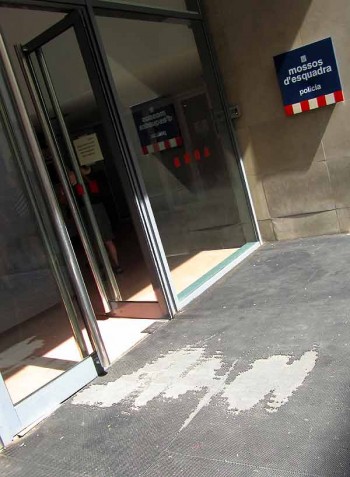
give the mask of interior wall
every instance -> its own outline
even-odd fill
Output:
[[[169,94],[173,95],[191,88],[199,83],[202,71],[191,29],[183,26],[159,22],[148,22],[136,20],[120,19],[98,16],[97,22],[105,47],[113,77],[117,78],[118,84],[118,94],[123,104],[130,106],[136,105]]]
[[[34,109],[27,89],[22,74],[14,47],[16,45],[26,43],[62,19],[65,14],[54,12],[33,11],[25,9],[9,8],[0,8],[0,28],[5,40],[8,52],[27,108],[30,115],[34,115]]]
[[[276,240],[345,232],[350,232],[350,104],[348,100],[350,93],[350,57],[349,53],[350,35],[350,3],[346,0],[252,0],[222,0],[218,2],[204,0],[210,27],[230,104],[238,104],[241,110],[241,117],[234,122],[262,235],[265,240]],[[332,36],[345,98],[345,102],[289,117],[285,116],[272,56]]]

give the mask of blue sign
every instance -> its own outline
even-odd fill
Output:
[[[286,114],[290,115],[335,103],[344,99],[331,37],[326,39],[313,43],[279,55],[274,57],[275,66],[285,108]]]
[[[136,106],[132,108],[134,120],[142,148],[144,154],[148,154],[158,152],[175,147],[182,146],[182,139],[180,130],[176,116],[174,105],[161,99],[152,101]]]

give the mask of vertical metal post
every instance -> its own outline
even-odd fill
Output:
[[[34,162],[44,190],[60,244],[67,263],[72,282],[77,294],[77,297],[86,321],[86,325],[99,358],[102,366],[106,368],[110,363],[108,355],[101,336],[93,309],[90,300],[68,232],[65,226],[57,200],[45,165],[39,147],[37,143],[22,99],[8,58],[7,68],[17,107],[20,113],[26,135],[31,149]],[[24,59],[20,49],[16,48],[20,64],[36,109],[38,116],[43,127],[48,144],[53,154],[57,154],[44,113],[41,109],[39,99],[32,81],[29,68]]]
[[[82,197],[91,226],[100,254],[104,269],[108,278],[111,290],[112,290],[115,300],[121,300],[121,296],[109,258],[93,211],[79,165],[69,134],[50,75],[42,50],[43,49],[37,49],[36,54],[46,87],[56,116],[58,120],[71,162],[79,184],[83,187],[84,192]],[[98,279],[98,275],[93,269],[94,277]],[[96,282],[98,286],[100,285]]]

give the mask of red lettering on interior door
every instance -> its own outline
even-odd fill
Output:
[[[194,152],[194,157],[196,161],[199,161],[201,158],[200,150],[198,149],[197,148]]]
[[[175,168],[177,168],[181,167],[181,163],[179,157],[175,157],[173,160],[173,161]]]
[[[207,158],[211,156],[211,152],[209,148],[210,147],[205,146],[207,147],[204,147],[204,151],[203,151],[205,159],[206,158]]]
[[[187,165],[188,164],[191,162],[191,157],[190,153],[186,152],[184,155],[184,161]]]

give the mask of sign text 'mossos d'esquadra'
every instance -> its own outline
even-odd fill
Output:
[[[289,86],[290,82],[294,83],[307,80],[318,76],[323,74],[332,72],[332,68],[331,65],[323,66],[323,60],[321,59],[316,60],[311,63],[305,63],[296,67],[290,68],[288,72],[289,74],[284,80],[284,85]],[[309,92],[321,89],[321,85],[315,84],[299,91],[300,96]]]
[[[173,122],[173,116],[168,114],[164,110],[153,114],[150,114],[142,118],[142,123],[143,124],[139,125],[139,130],[142,131],[148,129],[156,128],[162,125]],[[151,135],[152,139],[156,139],[157,137],[166,136],[166,132],[162,131]]]
[[[291,115],[335,103],[344,100],[342,89],[332,42],[331,37],[323,40],[313,43],[279,55],[275,56],[274,60],[286,114]]]

